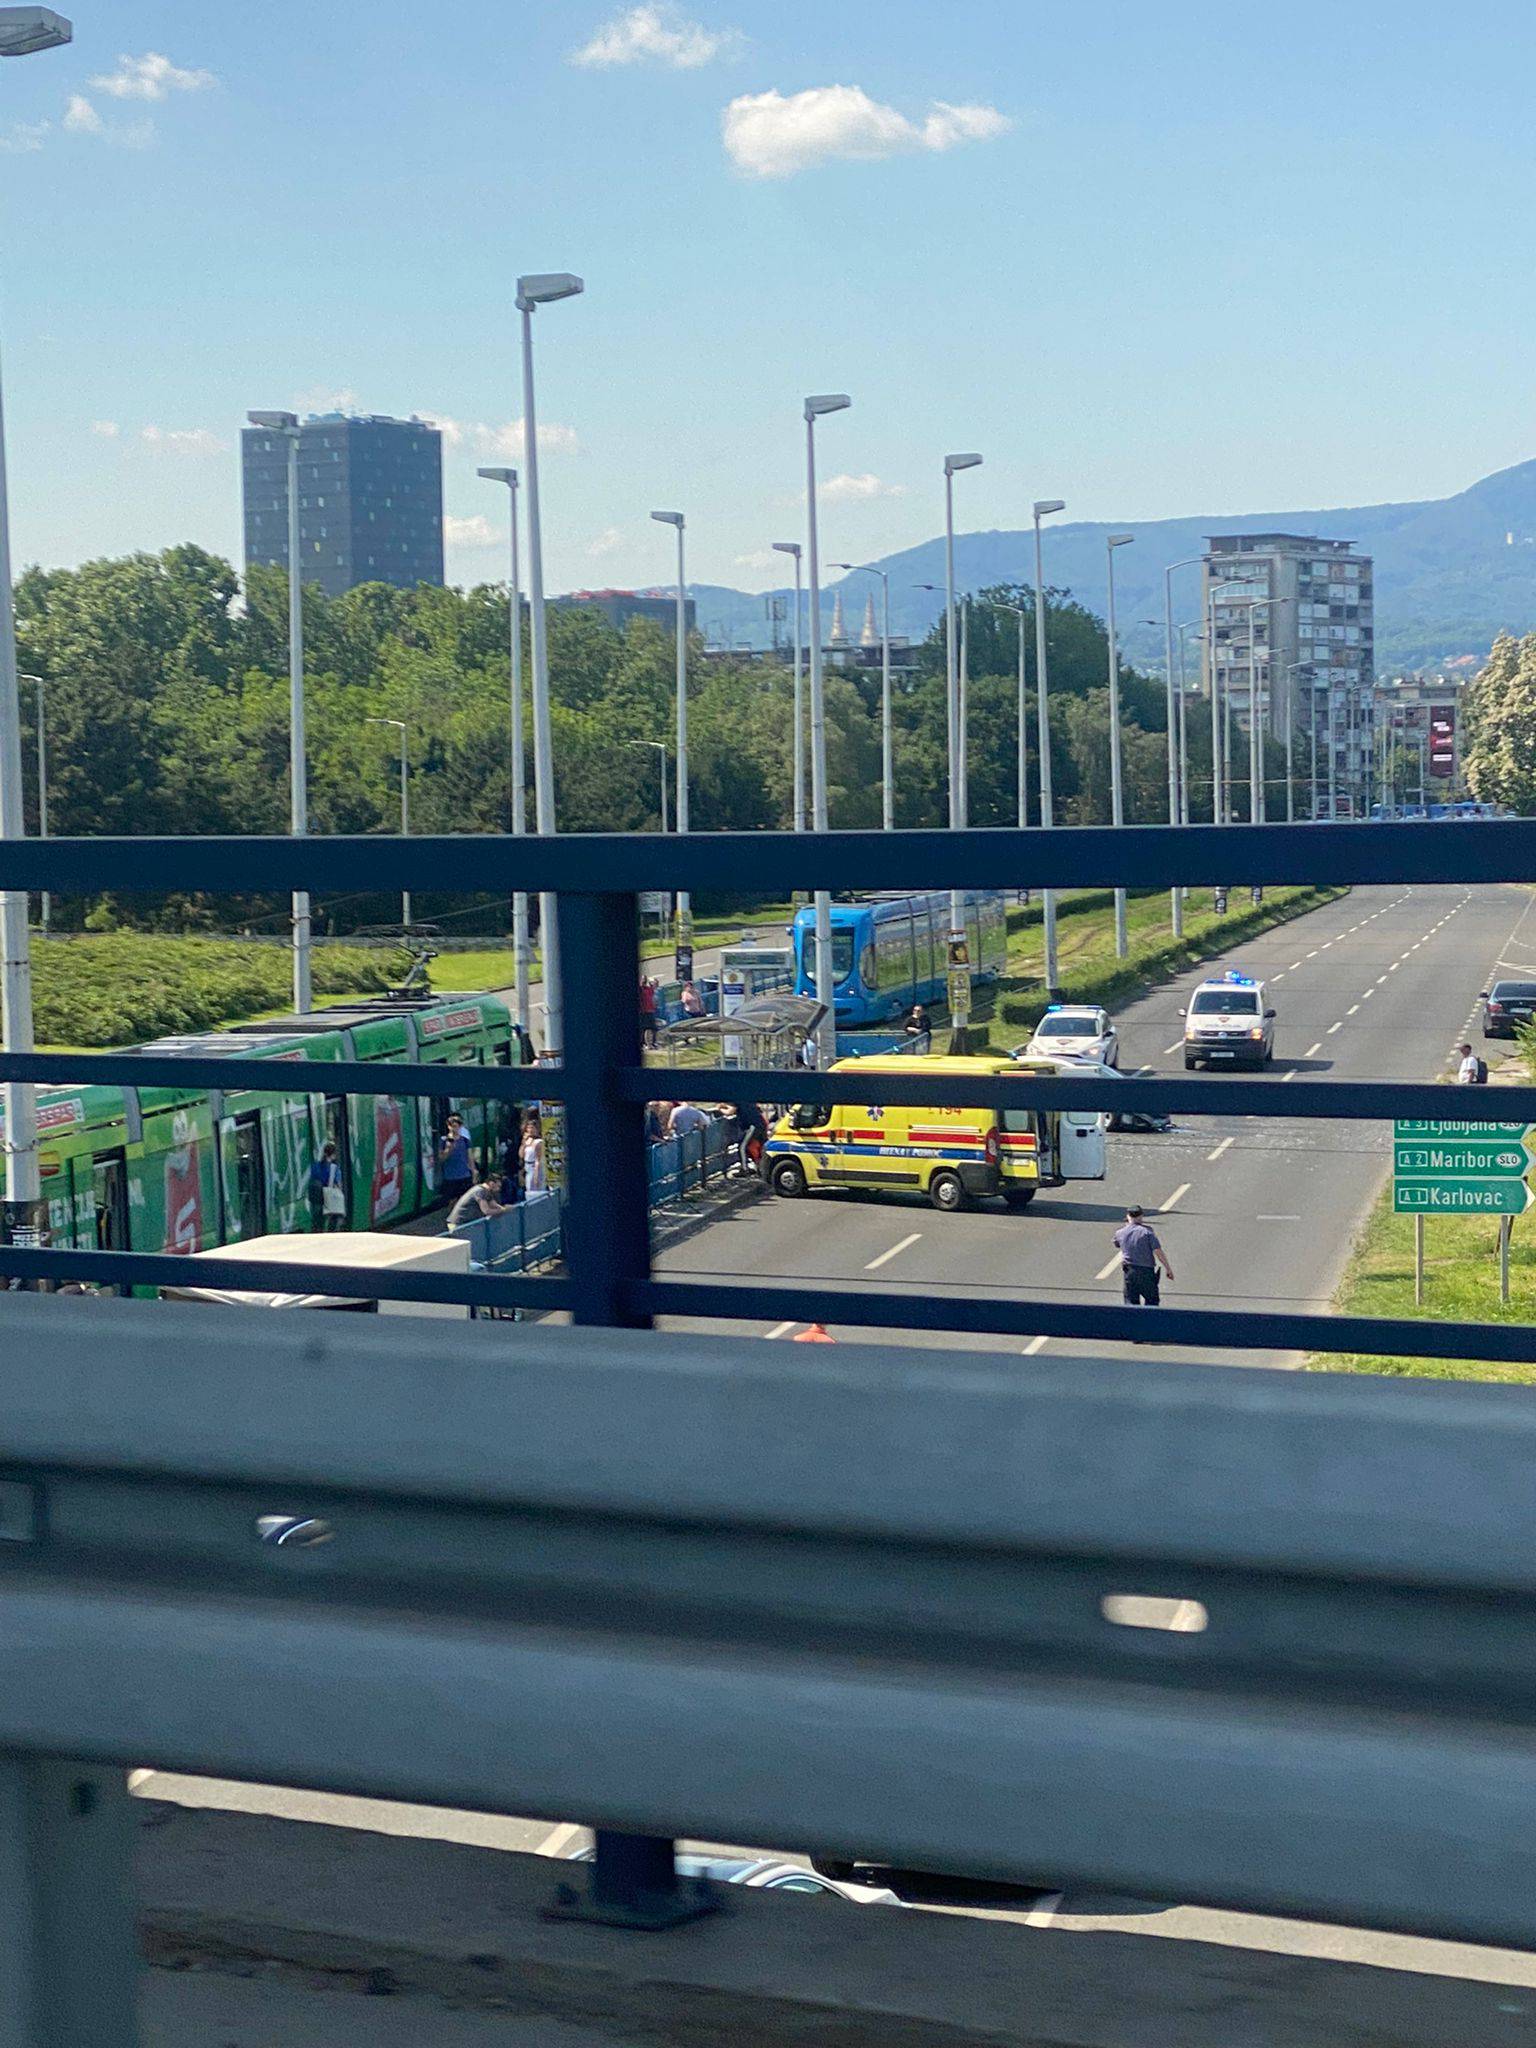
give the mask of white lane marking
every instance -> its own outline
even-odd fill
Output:
[[[1329,1032],[1325,1035],[1333,1035],[1342,1029],[1342,1020],[1327,1028]]]
[[[1303,1056],[1304,1059],[1309,1059],[1315,1056],[1322,1048],[1322,1042],[1320,1041],[1309,1048]]]
[[[1064,1895],[1060,1892],[1044,1894],[1026,1916],[1024,1924],[1031,1927],[1046,1927],[1052,1924],[1056,1912],[1060,1909]]]
[[[765,1333],[766,1339],[771,1340],[781,1338],[798,1326],[797,1322],[792,1320],[782,1322]]]
[[[560,1856],[580,1836],[586,1832],[586,1824],[566,1823],[555,1828],[535,1849],[535,1853],[550,1856]]]
[[[1123,1264],[1118,1249],[1113,1257],[1107,1262],[1095,1277],[1098,1281],[1106,1279]]]
[[[1234,1136],[1229,1136],[1220,1142],[1207,1156],[1208,1163],[1216,1161],[1236,1142]]]
[[[865,1271],[873,1271],[878,1269],[921,1240],[922,1233],[913,1232],[885,1252],[865,1264]]]
[[[1185,1183],[1180,1185],[1159,1209],[1158,1213],[1165,1214],[1169,1213],[1190,1190],[1192,1184]]]
[[[1347,1016],[1352,1016],[1358,1013],[1360,1006],[1358,1003],[1351,1006],[1347,1012]]]
[[[1038,1354],[1049,1342],[1048,1336],[1039,1333],[1024,1348],[1023,1355],[1030,1356]]]

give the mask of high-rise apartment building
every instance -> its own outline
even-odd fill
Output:
[[[404,587],[444,583],[441,433],[425,421],[332,414],[310,417],[300,428],[299,455],[301,578],[335,596],[369,581]],[[287,443],[282,434],[251,426],[241,434],[246,565],[288,566]]]
[[[1374,590],[1372,559],[1354,553],[1353,543],[1310,536],[1259,533],[1212,536],[1205,559],[1205,611],[1209,632],[1201,674],[1207,698],[1213,681],[1237,728],[1246,736],[1255,699],[1263,732],[1283,740],[1288,727],[1298,736],[1297,763],[1308,763],[1315,746],[1319,815],[1360,816],[1368,801],[1374,741]],[[1230,779],[1246,784],[1246,767],[1234,763]]]

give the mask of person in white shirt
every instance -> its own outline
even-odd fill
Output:
[[[1486,1069],[1483,1063],[1474,1053],[1470,1044],[1463,1042],[1458,1048],[1460,1059],[1456,1077],[1458,1085],[1476,1085],[1486,1080]]]

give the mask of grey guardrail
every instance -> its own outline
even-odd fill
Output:
[[[691,1834],[1522,1945],[1536,1937],[1536,1764],[1528,1734],[1536,1677],[1536,1413],[1525,1390],[1118,1364],[970,1357],[860,1344],[804,1351],[717,1336],[295,1317],[10,1296],[0,1300],[0,1756],[138,1764],[594,1823],[641,1835]],[[1203,1633],[1115,1625],[1116,1595],[1183,1604]],[[259,1542],[261,1513],[320,1518],[334,1539],[306,1549]],[[80,1874],[60,1887],[57,1858],[33,1878],[70,1925]]]

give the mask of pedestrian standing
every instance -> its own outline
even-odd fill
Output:
[[[525,1197],[547,1191],[544,1142],[539,1119],[531,1115],[525,1120],[521,1153]]]
[[[447,1119],[444,1136],[439,1141],[437,1153],[443,1195],[452,1206],[468,1191],[474,1180],[469,1134],[459,1113],[451,1112]]]
[[[1121,1257],[1124,1301],[1127,1305],[1160,1306],[1160,1269],[1171,1283],[1174,1279],[1173,1270],[1156,1234],[1146,1222],[1142,1207],[1134,1204],[1126,1212],[1125,1223],[1114,1233],[1113,1242]]]
[[[337,1157],[337,1148],[333,1142],[326,1142],[318,1158],[311,1164],[306,1191],[313,1233],[344,1231],[346,1223],[346,1198],[342,1172]]]

